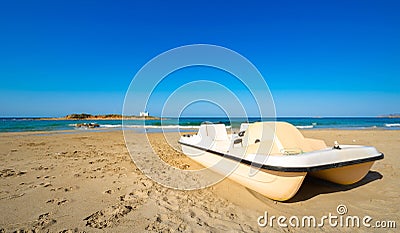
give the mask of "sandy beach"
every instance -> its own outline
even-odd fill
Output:
[[[343,232],[366,231],[394,232],[396,229],[329,227],[304,228],[271,226],[261,227],[257,224],[258,217],[268,211],[268,215],[283,216],[297,216],[312,215],[319,218],[330,213],[337,214],[336,209],[339,204],[346,205],[349,215],[370,216],[375,220],[400,222],[400,187],[399,179],[400,159],[398,155],[400,148],[400,130],[302,130],[306,137],[324,139],[329,146],[336,140],[343,144],[373,145],[385,154],[384,160],[377,161],[363,180],[351,186],[341,186],[308,177],[295,197],[286,202],[273,201],[227,179],[211,187],[193,191],[184,191],[166,188],[146,177],[133,163],[124,142],[122,131],[87,131],[8,133],[0,133],[0,232],[29,231],[50,232],[210,232],[278,232],[343,231]],[[194,163],[184,155],[170,148],[165,142],[161,134],[153,133],[148,135],[157,153],[163,160],[176,167],[183,169],[197,169],[201,166]],[[149,148],[144,146],[147,139],[145,134],[136,133],[134,143],[137,153],[151,153]]]

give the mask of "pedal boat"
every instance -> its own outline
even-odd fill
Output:
[[[217,173],[221,174],[246,187],[274,200],[283,201],[290,199],[296,194],[307,174],[324,180],[343,185],[353,184],[364,178],[375,161],[383,159],[384,155],[371,146],[346,145],[335,145],[335,147],[327,147],[324,141],[315,139],[305,138],[297,128],[287,122],[257,122],[255,123],[243,123],[239,133],[228,134],[224,124],[202,124],[197,134],[193,135],[183,135],[178,141],[184,153],[195,161]]]

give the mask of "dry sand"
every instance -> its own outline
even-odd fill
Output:
[[[275,223],[274,227],[259,227],[256,219],[266,211],[271,215],[288,217],[295,216],[313,215],[317,218],[330,213],[337,214],[336,207],[340,204],[347,205],[348,215],[371,216],[374,220],[393,220],[400,225],[400,188],[399,184],[400,164],[400,131],[378,130],[307,130],[301,132],[308,137],[324,139],[330,146],[335,139],[342,144],[354,144],[373,145],[385,154],[385,159],[375,163],[366,178],[356,184],[348,186],[341,186],[307,177],[302,187],[294,198],[286,202],[275,202],[227,179],[211,187],[193,191],[182,191],[163,187],[144,176],[131,160],[121,131],[103,132],[92,132],[4,133],[0,135],[0,232],[26,231],[53,232],[141,232],[145,231],[166,232],[260,232],[361,231],[370,231],[393,232],[397,229],[355,228],[333,228],[326,226],[319,228],[281,228]],[[196,169],[200,167],[182,154],[170,148],[163,140],[161,134],[151,134],[150,138],[155,149],[161,158],[176,167],[183,169]],[[150,148],[146,144],[145,134],[135,134],[135,139],[132,145],[136,152],[146,156]]]

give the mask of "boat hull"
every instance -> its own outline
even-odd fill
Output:
[[[353,184],[364,178],[375,161],[383,159],[384,155],[373,146],[341,145],[336,144],[333,148],[327,147],[323,141],[306,138],[292,125],[284,122],[257,122],[248,125],[244,132],[228,135],[224,124],[205,124],[201,125],[197,134],[191,136],[183,135],[179,141],[185,154],[192,159],[209,169],[223,175],[213,181],[227,177],[271,199],[282,201],[292,198],[298,191],[307,173],[318,178],[343,185]]]
[[[368,173],[374,162],[375,161],[370,161],[372,162],[367,162],[363,163],[340,167],[323,170],[316,171],[314,172],[310,172],[310,175],[320,179],[326,180],[335,183],[343,185],[348,185],[353,184],[363,179]]]
[[[234,181],[269,198],[278,201],[284,201],[293,197],[297,192],[302,184],[307,172],[295,172],[273,171],[264,169],[260,169],[256,172],[254,172],[256,168],[252,167],[248,165],[219,156],[212,153],[194,148],[186,145],[182,145],[182,151],[193,160],[221,175],[225,176]],[[233,168],[235,169],[227,169],[227,167]]]

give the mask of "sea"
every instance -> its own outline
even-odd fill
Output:
[[[69,131],[77,132],[91,130],[121,130],[122,127],[140,132],[183,131],[196,131],[203,122],[214,123],[224,123],[227,128],[238,129],[243,122],[253,122],[270,120],[272,119],[261,119],[256,117],[250,118],[199,117],[164,118],[161,120],[124,120],[122,123],[122,120],[44,120],[36,118],[29,118],[8,117],[4,118],[0,118],[0,132],[16,132],[39,131]],[[323,129],[341,129],[350,130],[355,129],[359,130],[368,129],[377,129],[400,130],[400,118],[370,117],[279,117],[274,120],[288,122],[300,129],[310,130]],[[97,123],[100,127],[91,129],[76,126],[81,123]]]

